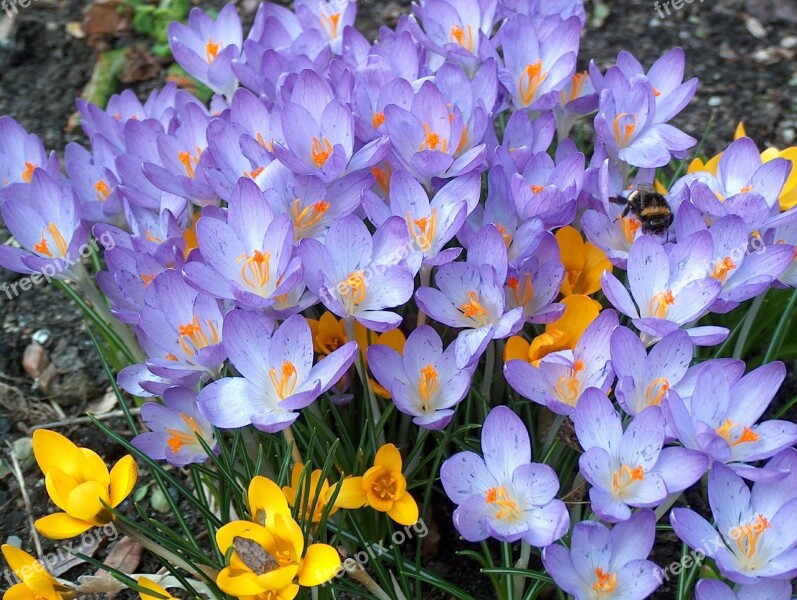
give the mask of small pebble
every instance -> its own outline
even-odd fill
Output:
[[[21,538],[15,535],[11,535],[6,539],[6,543],[12,546],[19,548],[21,548],[22,544],[22,542]]]
[[[713,97],[709,98],[707,102],[708,106],[712,107],[716,107],[721,105],[723,101],[722,97],[716,96],[711,96]]]
[[[789,145],[794,141],[796,136],[794,128],[787,128],[782,131],[782,136],[786,144]]]
[[[31,341],[36,344],[38,344],[43,347],[46,347],[52,339],[52,333],[47,329],[42,329],[35,331],[31,336]]]
[[[32,343],[26,347],[23,354],[22,365],[25,372],[33,379],[38,378],[44,370],[50,363],[49,357],[44,347],[36,343]]]
[[[788,49],[797,48],[797,36],[786,36],[781,40],[779,45],[783,48]]]

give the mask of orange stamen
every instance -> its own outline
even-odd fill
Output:
[[[241,275],[245,283],[256,289],[261,289],[269,282],[271,274],[270,271],[270,252],[262,252],[259,250],[255,250],[252,256],[245,254],[240,256],[236,261],[240,263],[242,260]]]
[[[615,140],[620,148],[624,148],[628,143],[637,125],[637,118],[636,114],[631,115],[632,122],[623,124],[623,129],[621,132],[621,120],[624,118],[629,118],[628,113],[620,113],[615,116],[613,124],[613,131]]]
[[[644,469],[641,465],[633,468],[628,465],[622,464],[619,470],[614,471],[613,476],[613,485],[615,492],[621,494],[625,493],[627,487],[635,481],[643,481],[645,473]]]
[[[716,429],[717,434],[725,439],[732,448],[743,443],[754,442],[759,440],[759,435],[750,428],[733,422],[728,418],[720,427]],[[734,437],[731,430],[738,427],[742,427],[742,432]]]
[[[23,181],[27,183],[31,183],[33,173],[37,166],[29,162],[25,162],[25,169],[22,173],[22,177]]]
[[[507,285],[512,291],[516,306],[525,306],[532,300],[534,293],[533,284],[531,276],[529,273],[525,273],[522,287],[517,277],[512,276],[507,279]]]
[[[649,406],[658,406],[670,387],[667,378],[657,378],[650,383],[647,389],[646,398]]]
[[[542,71],[542,60],[538,59],[534,64],[528,64],[522,73],[519,80],[519,92],[524,106],[529,105],[532,101],[536,94],[537,90],[547,77],[548,73]]]
[[[721,282],[724,283],[730,271],[736,268],[736,265],[730,257],[725,257],[716,263],[712,272],[711,276]]]
[[[473,30],[471,25],[467,25],[467,35],[463,26],[456,24],[451,27],[450,33],[452,42],[457,44],[469,51],[473,53],[474,47],[474,39]]]
[[[220,340],[215,324],[210,320],[206,321],[210,331],[210,339],[204,331],[202,324],[199,323],[198,317],[195,315],[191,322],[178,326],[179,340],[180,345],[187,355],[192,356],[200,350],[209,346],[218,344]]]
[[[440,145],[440,151],[446,153],[448,149],[448,139],[441,140],[440,136],[437,132],[432,131],[427,123],[424,123],[423,126],[425,134],[425,139],[419,144],[419,151],[430,150],[437,150]]]
[[[106,181],[100,178],[93,186],[95,190],[98,201],[103,202],[107,200],[111,193],[110,187]]]
[[[206,56],[206,60],[208,64],[211,64],[216,58],[222,45],[221,43],[216,43],[211,39],[209,39],[205,46]]]
[[[375,112],[372,118],[372,124],[374,129],[378,129],[381,125],[385,123],[385,116],[384,112]]]
[[[515,501],[510,498],[508,492],[504,486],[499,486],[488,489],[486,493],[486,502],[491,505],[497,505],[498,510],[494,516],[500,520],[508,519],[513,520],[518,518],[522,512]]]
[[[761,534],[766,530],[772,528],[769,522],[764,516],[759,514],[752,523],[735,527],[730,532],[731,537],[736,540],[737,546],[743,555],[749,558],[755,555],[758,540]]]
[[[488,315],[488,311],[480,304],[477,294],[473,291],[468,291],[467,295],[469,302],[465,303],[460,306],[460,309],[464,316],[478,321]]]
[[[51,250],[45,237],[45,232],[49,233],[60,257],[65,256],[67,251],[67,243],[60,231],[54,223],[50,222],[46,228],[42,232],[40,242],[34,245],[34,250],[39,253],[54,259],[55,255]]]
[[[649,308],[650,316],[663,319],[666,315],[669,306],[673,305],[675,302],[675,298],[671,291],[657,292],[650,301]]]
[[[432,396],[438,388],[438,373],[433,364],[429,364],[421,369],[421,375],[419,379],[418,386],[419,394],[423,402],[422,408],[424,411],[428,410],[428,404]]]
[[[293,203],[292,208],[292,215],[295,229],[299,231],[315,226],[323,217],[331,205],[328,201],[318,201],[302,209],[300,199],[296,198]]]
[[[311,155],[313,162],[317,168],[323,167],[333,152],[333,148],[329,140],[325,136],[322,141],[318,137],[313,137],[313,142],[311,150]]]
[[[607,594],[614,592],[617,582],[617,577],[616,573],[608,573],[599,567],[595,569],[596,581],[593,585],[593,590],[600,593]]]
[[[418,250],[425,252],[431,247],[436,230],[437,222],[437,208],[432,210],[431,216],[417,219],[412,219],[410,212],[407,212],[406,218],[410,235],[416,243]]]
[[[293,363],[288,360],[284,360],[281,369],[281,373],[279,379],[277,377],[277,371],[273,367],[269,371],[269,376],[281,401],[291,395],[298,382],[298,376],[297,371]]]

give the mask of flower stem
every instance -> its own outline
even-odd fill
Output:
[[[385,436],[383,431],[377,431],[378,424],[381,419],[381,413],[374,393],[368,377],[364,359],[364,349],[358,348],[358,355],[355,364],[357,370],[367,394],[372,416],[374,431],[377,432],[377,439],[380,447],[386,444]],[[354,320],[349,317],[345,322],[345,327],[348,340],[356,340]]]
[[[283,430],[284,436],[286,441],[290,447],[294,464],[304,464],[297,444],[290,425],[285,429]]]
[[[525,541],[521,541],[521,556],[515,564],[515,568],[523,570],[527,569],[530,560],[531,546]],[[514,597],[521,597],[527,579],[521,575],[516,575],[514,578]]]
[[[495,364],[495,341],[491,340],[488,345],[486,353],[484,376],[480,389],[480,394],[485,402],[485,406],[489,409],[489,402],[490,390],[493,379]]]
[[[430,283],[431,275],[431,267],[426,265],[422,265],[420,269],[420,287],[428,287]],[[418,311],[416,327],[420,327],[425,324],[427,316],[419,309]]]

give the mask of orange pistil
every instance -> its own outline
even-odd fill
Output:
[[[743,555],[749,558],[755,555],[758,539],[763,532],[772,527],[767,518],[759,514],[752,523],[736,526],[730,532],[730,536],[735,540],[739,549]]]
[[[178,159],[183,165],[189,178],[194,179],[195,175],[195,168],[199,161],[202,153],[202,149],[196,146],[195,150],[195,154],[191,151],[183,151],[178,153]]]
[[[210,320],[206,320],[210,333],[210,339],[205,332],[196,315],[191,322],[178,326],[179,339],[179,343],[183,350],[187,355],[192,356],[200,350],[209,346],[218,344],[220,340],[215,324]]]
[[[533,193],[537,194],[544,190],[545,188],[544,186],[533,184],[531,184],[530,187]]]
[[[504,486],[499,486],[488,489],[486,495],[486,502],[491,505],[496,505],[498,509],[495,515],[496,519],[503,520],[507,519],[513,520],[518,518],[522,512],[515,501],[510,498],[508,492]]]
[[[620,217],[620,222],[622,231],[627,243],[632,244],[635,238],[637,230],[641,227],[641,222],[635,218],[631,217]]]
[[[254,180],[263,172],[264,168],[262,166],[248,172],[244,172],[244,176]]]
[[[542,71],[542,60],[538,59],[535,63],[527,65],[521,75],[519,81],[519,92],[524,106],[529,105],[534,98],[540,85],[544,82],[548,74]]]
[[[170,436],[167,441],[169,448],[175,453],[179,452],[185,444],[198,444],[196,436],[200,432],[200,428],[195,419],[181,412],[179,415],[191,432],[170,428],[165,430]]]
[[[629,117],[628,113],[620,113],[615,116],[613,123],[613,131],[615,140],[620,148],[624,148],[628,143],[635,130],[637,123],[637,117],[635,113]],[[623,118],[627,119],[631,118],[631,122],[627,122],[621,126],[621,122]]]
[[[381,125],[385,123],[385,116],[384,112],[375,112],[372,118],[372,125],[374,129],[378,129]]]
[[[663,292],[659,292],[654,295],[649,304],[649,312],[651,317],[663,319],[666,315],[669,306],[673,305],[675,302],[675,297],[671,291],[668,290]]]
[[[670,387],[667,379],[662,377],[654,380],[650,383],[647,389],[646,398],[649,406],[658,406]]]
[[[101,179],[94,183],[94,187],[96,195],[98,201],[103,202],[107,200],[111,193],[110,187],[106,181]]]
[[[477,294],[473,291],[469,291],[467,294],[468,302],[461,305],[460,310],[464,315],[464,316],[478,321],[488,315],[488,311],[480,304]]]
[[[531,275],[527,272],[525,273],[522,285],[517,277],[512,276],[507,279],[507,285],[512,291],[516,306],[525,306],[533,299],[534,291]]]
[[[498,231],[502,237],[504,241],[506,248],[509,249],[512,241],[512,235],[508,232],[506,227],[500,224],[496,223],[495,225]]]
[[[140,277],[142,281],[145,288],[147,288],[152,281],[155,277],[155,274],[147,274],[145,273],[140,275]]]
[[[658,98],[661,94],[660,90],[656,89],[658,88],[653,87],[653,91],[654,97]]]
[[[241,269],[241,275],[245,283],[255,289],[262,289],[269,281],[271,276],[270,269],[270,252],[262,252],[259,250],[255,250],[253,255],[242,254],[237,260],[239,263],[243,261]]]
[[[593,590],[602,594],[608,594],[614,592],[617,584],[617,577],[616,573],[609,573],[599,567],[595,569],[596,581],[593,585]]]
[[[311,151],[312,160],[316,167],[320,168],[324,166],[331,155],[332,155],[333,149],[332,145],[329,140],[325,137],[322,140],[314,136]]]
[[[34,250],[40,254],[51,258],[55,258],[55,255],[51,250],[45,237],[45,232],[49,233],[56,247],[59,257],[65,256],[67,251],[67,243],[57,226],[52,222],[50,222],[46,229],[42,230],[41,241],[34,245]]]
[[[745,186],[740,189],[740,193],[747,193],[751,191],[752,191],[753,187],[752,185],[748,185],[746,186]]]
[[[456,43],[468,51],[473,52],[474,48],[474,40],[473,29],[471,25],[467,25],[467,33],[461,25],[456,24],[451,26],[450,34],[452,43]]]
[[[720,427],[716,429],[717,434],[725,439],[731,448],[743,443],[754,442],[759,440],[759,435],[750,428],[737,423],[733,423],[729,418]],[[742,432],[735,436],[732,433],[732,429],[735,429],[742,426]]]
[[[413,219],[410,212],[407,212],[406,218],[410,234],[417,246],[418,250],[425,252],[431,247],[436,230],[437,222],[437,210],[435,207],[429,217],[424,217],[417,219]]]
[[[371,172],[380,188],[381,188],[383,193],[387,194],[389,191],[390,182],[392,177],[393,169],[389,164],[385,163],[384,169],[377,166],[371,167]]]
[[[569,379],[562,375],[558,380],[556,386],[556,390],[563,402],[573,407],[580,394],[580,382],[578,377],[578,373],[585,369],[585,363],[580,359],[576,359],[571,370],[571,375]]]
[[[564,90],[560,92],[561,96],[561,103],[564,105],[577,99],[581,94],[585,84],[588,79],[588,72],[586,71],[575,73],[572,78],[571,85],[570,94],[566,96]]]
[[[215,60],[222,46],[222,43],[215,43],[212,38],[208,40],[205,47],[206,57],[207,64],[211,64]]]
[[[711,276],[722,283],[724,283],[727,278],[729,272],[736,268],[736,265],[730,257],[725,257],[716,263],[712,272]]]
[[[423,126],[425,134],[425,139],[419,144],[419,151],[432,150],[432,151],[437,150],[439,146],[441,152],[446,153],[448,149],[448,140],[443,138],[442,142],[439,134],[431,130],[428,124],[424,122]]]
[[[338,33],[339,25],[341,17],[341,13],[335,13],[330,15],[322,14],[321,18],[323,26],[328,33],[330,38],[334,38],[338,37]]]
[[[292,216],[295,229],[297,234],[303,230],[314,226],[318,224],[330,207],[330,203],[324,200],[316,202],[306,207],[301,208],[301,200],[297,197],[292,204]]]
[[[356,271],[349,274],[346,280],[340,283],[338,287],[341,295],[350,310],[355,307],[359,306],[365,299],[367,294],[367,288],[365,280],[365,276],[363,271]]]
[[[422,410],[426,411],[429,409],[428,404],[432,396],[438,388],[438,373],[433,364],[428,364],[421,369],[421,375],[419,379],[418,386],[419,394],[423,402]]]
[[[298,375],[294,364],[288,360],[284,360],[281,369],[280,377],[278,379],[276,369],[272,368],[269,371],[269,377],[274,386],[278,396],[282,400],[291,395],[298,382]]]
[[[29,162],[25,162],[25,169],[21,174],[23,181],[27,183],[31,183],[34,170],[37,168],[34,164]]]
[[[624,494],[628,486],[635,481],[643,481],[645,474],[644,468],[640,465],[636,467],[632,468],[628,465],[622,464],[619,470],[614,471],[613,476],[613,487],[616,493],[620,495]]]

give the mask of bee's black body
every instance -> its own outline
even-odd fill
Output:
[[[622,214],[623,218],[630,212],[640,220],[643,232],[656,235],[664,233],[673,222],[673,215],[670,207],[664,196],[656,191],[654,187],[648,184],[638,184],[637,188],[630,193],[627,199],[614,197],[609,199],[613,203],[626,205]]]

